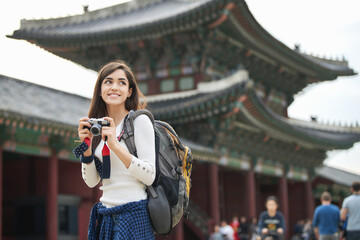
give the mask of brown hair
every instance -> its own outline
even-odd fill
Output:
[[[279,206],[279,202],[278,198],[272,195],[270,197],[269,195],[266,199],[265,203],[267,203],[269,201],[275,201],[276,205]]]
[[[124,61],[120,60],[115,60],[110,62],[103,66],[100,70],[96,81],[89,111],[88,116],[90,118],[101,118],[109,115],[108,113],[106,105],[101,96],[101,86],[104,79],[112,73],[118,69],[123,70],[126,76],[129,83],[129,89],[132,89],[132,93],[130,97],[126,99],[125,103],[125,107],[127,111],[141,109],[145,109],[147,104],[144,96],[138,87],[135,77],[131,69]],[[101,140],[101,136],[93,137],[92,146],[94,150]]]
[[[321,196],[321,200],[326,201],[331,201],[331,194],[328,192],[323,192]]]
[[[354,182],[353,181],[352,186],[353,191],[357,192],[358,191],[360,190],[360,182]]]

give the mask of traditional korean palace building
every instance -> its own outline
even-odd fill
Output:
[[[311,121],[304,121],[288,118],[287,108],[293,101],[293,96],[310,84],[355,74],[345,60],[334,60],[315,57],[287,47],[264,30],[254,18],[243,0],[135,0],[115,6],[78,15],[46,20],[21,20],[21,28],[8,37],[27,41],[84,67],[98,71],[102,65],[116,58],[126,59],[133,67],[140,87],[145,94],[155,118],[170,122],[186,144],[191,147],[195,160],[192,174],[191,205],[190,216],[178,225],[167,239],[205,239],[215,223],[223,219],[228,221],[235,215],[239,216],[256,217],[265,209],[264,202],[267,196],[276,195],[280,201],[280,209],[287,220],[288,237],[292,233],[295,221],[312,217],[318,194],[325,189],[331,190],[338,204],[349,193],[347,185],[322,177],[316,170],[324,161],[327,151],[335,149],[350,149],[360,138],[360,126],[337,126]],[[2,177],[0,181],[2,228],[3,239],[86,239],[87,228],[91,206],[102,195],[98,188],[89,189],[81,178],[79,161],[72,156],[71,151],[77,143],[77,123],[79,118],[87,115],[90,99],[43,87],[0,75],[0,169]]]

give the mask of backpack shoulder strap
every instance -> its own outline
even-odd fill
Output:
[[[129,111],[132,112],[130,119],[135,120],[138,116],[143,114],[149,117],[149,118],[154,125],[154,118],[152,114],[149,110],[145,109],[141,109],[134,111]]]
[[[154,126],[155,121],[153,116],[151,112],[148,110],[144,109],[140,109],[135,111],[131,110],[127,116],[125,117],[123,127],[123,133],[121,138],[124,139],[125,143],[127,146],[130,153],[137,157],[137,153],[136,148],[134,137],[134,121],[138,116],[143,114],[149,117],[149,118],[153,125]],[[152,186],[146,186],[148,192],[153,198],[157,198],[158,196],[155,190]]]
[[[132,109],[126,117],[125,116],[123,127],[123,133],[121,137],[125,142],[128,148],[130,153],[137,157],[137,153],[135,144],[134,135],[134,121],[138,116],[143,114],[149,117],[149,118],[153,125],[154,125],[154,118],[151,112],[145,109],[142,109],[134,111]]]

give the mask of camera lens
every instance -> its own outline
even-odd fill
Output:
[[[91,127],[90,132],[91,132],[93,136],[97,136],[101,134],[101,127],[102,129],[101,125],[97,124],[95,124]]]

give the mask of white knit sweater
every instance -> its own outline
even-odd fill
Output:
[[[109,179],[102,179],[102,186],[99,188],[104,192],[100,200],[107,208],[113,207],[135,201],[139,201],[147,198],[146,191],[145,192],[146,185],[151,185],[155,178],[155,139],[153,126],[149,118],[145,115],[139,115],[134,121],[134,136],[138,157],[133,156],[129,168],[127,168],[114,152],[110,150],[111,171]],[[93,189],[100,181],[100,176],[96,169],[94,161],[89,164],[82,163],[82,176],[86,184]],[[102,161],[102,150],[104,143],[102,139],[95,151],[94,155]],[[116,134],[119,135],[123,127],[123,121],[116,127]],[[128,151],[124,140],[120,140],[120,145]]]

